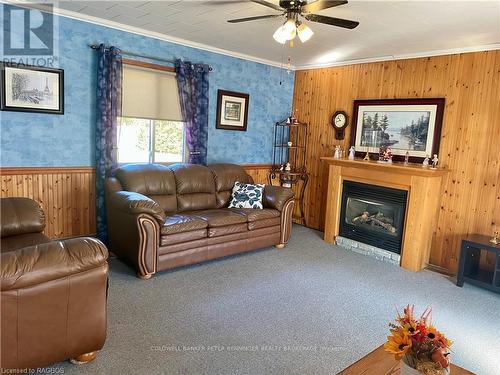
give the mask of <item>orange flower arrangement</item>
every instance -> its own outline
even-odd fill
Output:
[[[418,370],[427,375],[442,374],[446,374],[449,366],[449,349],[453,342],[447,338],[431,324],[431,309],[427,308],[419,318],[414,317],[414,306],[407,305],[403,310],[403,316],[399,312],[395,322],[389,324],[391,334],[387,338],[384,349],[395,356],[396,360],[402,360],[409,366]]]

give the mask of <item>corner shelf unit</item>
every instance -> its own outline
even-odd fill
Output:
[[[281,186],[292,188],[299,186],[295,189],[296,195],[295,200],[299,208],[299,214],[293,216],[294,220],[306,225],[304,210],[304,194],[309,178],[306,167],[306,153],[308,132],[306,123],[301,123],[292,116],[275,124],[273,158],[273,162],[269,177],[269,183],[272,184],[274,179],[278,179]],[[290,165],[290,170],[286,170],[288,162]]]

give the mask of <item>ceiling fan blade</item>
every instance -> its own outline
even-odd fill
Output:
[[[337,1],[333,0],[318,0],[308,4],[307,4],[301,7],[301,11],[309,13],[310,12],[315,12],[324,9],[335,7],[346,4],[349,2],[346,0],[341,0]]]
[[[359,25],[359,22],[332,17],[319,15],[315,14],[308,14],[303,16],[309,21],[321,23],[335,26],[349,29],[353,29]]]
[[[258,4],[263,5],[270,8],[280,11],[284,10],[279,6],[275,4],[271,3],[267,1],[261,0],[250,0],[250,1]]]
[[[237,19],[228,20],[227,22],[232,23],[237,23],[251,21],[265,19],[274,18],[282,16],[282,14],[277,14],[275,15],[267,15],[250,17]]]

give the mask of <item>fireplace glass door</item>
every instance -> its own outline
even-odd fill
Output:
[[[348,238],[397,253],[401,253],[401,244],[403,231],[407,194],[405,190],[392,189],[379,186],[358,183],[345,180],[343,188],[343,197],[341,211],[340,235]]]
[[[346,204],[346,214],[344,219],[347,224],[363,228],[367,230],[378,232],[396,237],[401,228],[396,227],[395,218],[399,212],[398,207],[392,205],[364,199],[349,197]]]

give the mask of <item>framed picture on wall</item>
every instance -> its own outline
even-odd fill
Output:
[[[421,98],[416,99],[392,99],[354,100],[353,119],[350,144],[355,147],[357,157],[369,152],[378,154],[380,146],[387,146],[391,148],[394,161],[403,161],[407,151],[409,155],[409,162],[421,163],[426,156],[431,157],[439,152],[439,148],[445,101],[444,98]]]
[[[246,131],[247,129],[249,94],[227,91],[218,89],[216,128],[219,129],[233,130]]]
[[[10,63],[0,63],[1,75],[0,96],[1,94],[0,109],[4,111],[35,112],[39,113],[64,114],[64,71],[61,69],[57,69]]]

